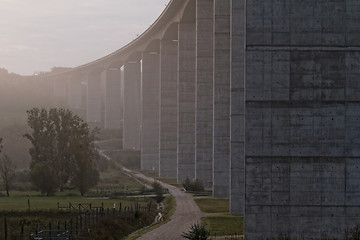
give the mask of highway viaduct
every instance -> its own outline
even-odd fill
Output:
[[[83,114],[88,122],[101,122],[108,129],[123,129],[123,149],[141,149],[141,167],[145,170],[157,170],[161,177],[177,178],[180,183],[187,177],[202,180],[208,188],[212,188],[214,197],[230,197],[230,213],[245,215],[245,233],[247,239],[266,239],[283,235],[298,238],[343,237],[345,229],[360,222],[360,58],[360,2],[356,0],[197,0],[172,0],[152,26],[136,39],[117,51],[100,59],[58,74],[49,74],[44,77],[53,82],[54,98],[68,107]]]

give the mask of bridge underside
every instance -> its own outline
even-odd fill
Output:
[[[214,196],[230,198],[230,213],[246,215],[245,228],[246,239],[269,239],[283,235],[298,238],[342,237],[346,228],[353,226],[360,221],[360,179],[358,172],[360,165],[359,135],[360,125],[360,30],[358,22],[360,18],[360,3],[356,1],[310,1],[202,0],[173,0],[154,26],[128,47],[88,68],[54,80],[54,103],[60,106],[68,106],[83,113],[89,122],[101,123],[107,128],[123,130],[124,149],[136,149],[141,151],[141,169],[158,172],[161,177],[176,178],[180,184],[187,178],[201,180]],[[106,84],[101,84],[102,75]]]

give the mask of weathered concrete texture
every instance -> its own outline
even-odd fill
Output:
[[[160,110],[160,177],[169,177],[173,178],[177,177],[177,100],[178,102],[177,93],[177,84],[178,75],[177,71],[178,55],[178,42],[171,40],[162,40],[160,44]]]
[[[213,162],[213,14],[213,1],[205,0],[197,0],[196,3],[196,145],[196,175],[195,177],[203,182],[206,188],[212,188],[213,165],[212,160]]]
[[[160,56],[158,52],[144,52],[142,60],[142,120],[141,143],[141,169],[146,170],[159,171],[159,110],[160,102],[159,98],[160,70]]]
[[[230,177],[230,213],[238,215],[245,213],[245,0],[232,0],[231,26],[231,146]]]
[[[140,61],[128,61],[124,66],[124,88],[123,123],[123,149],[140,149],[140,139],[141,109],[141,68]]]
[[[247,21],[248,31],[246,61],[246,221],[246,238],[251,240],[271,238],[284,234],[296,238],[342,238],[347,227],[353,227],[360,219],[360,181],[356,173],[359,166],[360,151],[358,138],[360,113],[360,100],[358,92],[360,65],[360,48],[348,48],[354,44],[355,31],[346,30],[355,19],[360,19],[360,4],[356,1],[294,1],[290,4],[286,1],[279,1],[275,4],[252,0],[247,2]]]
[[[191,180],[195,178],[195,62],[196,56],[195,51],[196,31],[195,33],[196,27],[195,23],[179,23],[179,45],[178,74],[179,78],[178,89],[178,97],[179,101],[178,110],[178,153],[177,157],[178,165],[178,171],[177,180],[180,184],[187,178],[191,179]]]
[[[67,79],[59,78],[52,78],[53,88],[53,106],[56,107],[60,107],[65,108],[69,105],[67,104],[68,96],[67,98],[68,92]]]
[[[213,144],[213,197],[229,197],[230,167],[230,72],[231,66],[230,62],[231,58],[230,51],[230,0],[215,0],[214,3],[214,84],[213,88],[214,100],[214,121]]]
[[[102,111],[101,107],[102,103],[101,88],[101,72],[91,72],[93,73],[88,73],[87,80],[87,101],[86,116],[86,120],[87,122],[100,123],[102,119]]]
[[[106,129],[122,129],[122,121],[121,104],[122,106],[121,97],[121,70],[118,68],[111,68],[106,71],[105,95],[105,118],[104,125]]]

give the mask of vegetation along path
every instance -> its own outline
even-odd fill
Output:
[[[205,216],[205,213],[202,213],[199,208],[194,201],[192,196],[183,192],[179,189],[171,185],[159,182],[163,185],[162,186],[168,189],[171,194],[175,197],[176,201],[176,209],[169,222],[157,228],[152,231],[147,233],[138,239],[141,240],[153,240],[166,239],[177,240],[183,239],[180,235],[184,232],[188,232],[190,226],[196,222],[200,222],[200,218]],[[136,176],[145,180],[150,181],[155,180],[140,173],[136,173]]]
[[[200,222],[200,219],[206,215],[205,213],[201,212],[199,208],[191,195],[185,193],[179,189],[173,186],[159,181],[163,187],[168,189],[171,194],[176,200],[176,209],[169,222],[151,231],[136,239],[143,240],[157,240],[161,239],[168,240],[182,240],[181,234],[188,231],[191,225],[197,222]],[[128,169],[120,165],[114,161],[117,165],[117,166],[122,168],[125,172],[139,179],[142,179],[148,182],[152,182],[155,180],[142,174]],[[100,154],[110,160],[112,159],[100,150]]]

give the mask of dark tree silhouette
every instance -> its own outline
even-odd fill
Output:
[[[30,164],[31,174],[31,182],[41,191],[50,195],[54,193],[58,188],[62,191],[65,184],[70,182],[79,189],[82,195],[87,192],[89,188],[97,183],[98,178],[93,176],[97,176],[96,163],[99,157],[93,142],[99,129],[90,130],[87,123],[69,110],[52,108],[48,111],[44,109],[33,108],[27,112],[28,116],[28,125],[33,130],[31,134],[23,135],[30,140],[33,146],[29,150],[32,160]],[[42,184],[42,181],[38,181],[39,178],[43,178],[46,176],[48,180],[48,184]]]
[[[14,163],[10,158],[9,156],[2,152],[3,150],[2,142],[2,138],[0,138],[0,176],[3,182],[4,187],[7,195],[9,198],[10,194],[9,193],[14,180],[16,167]]]

